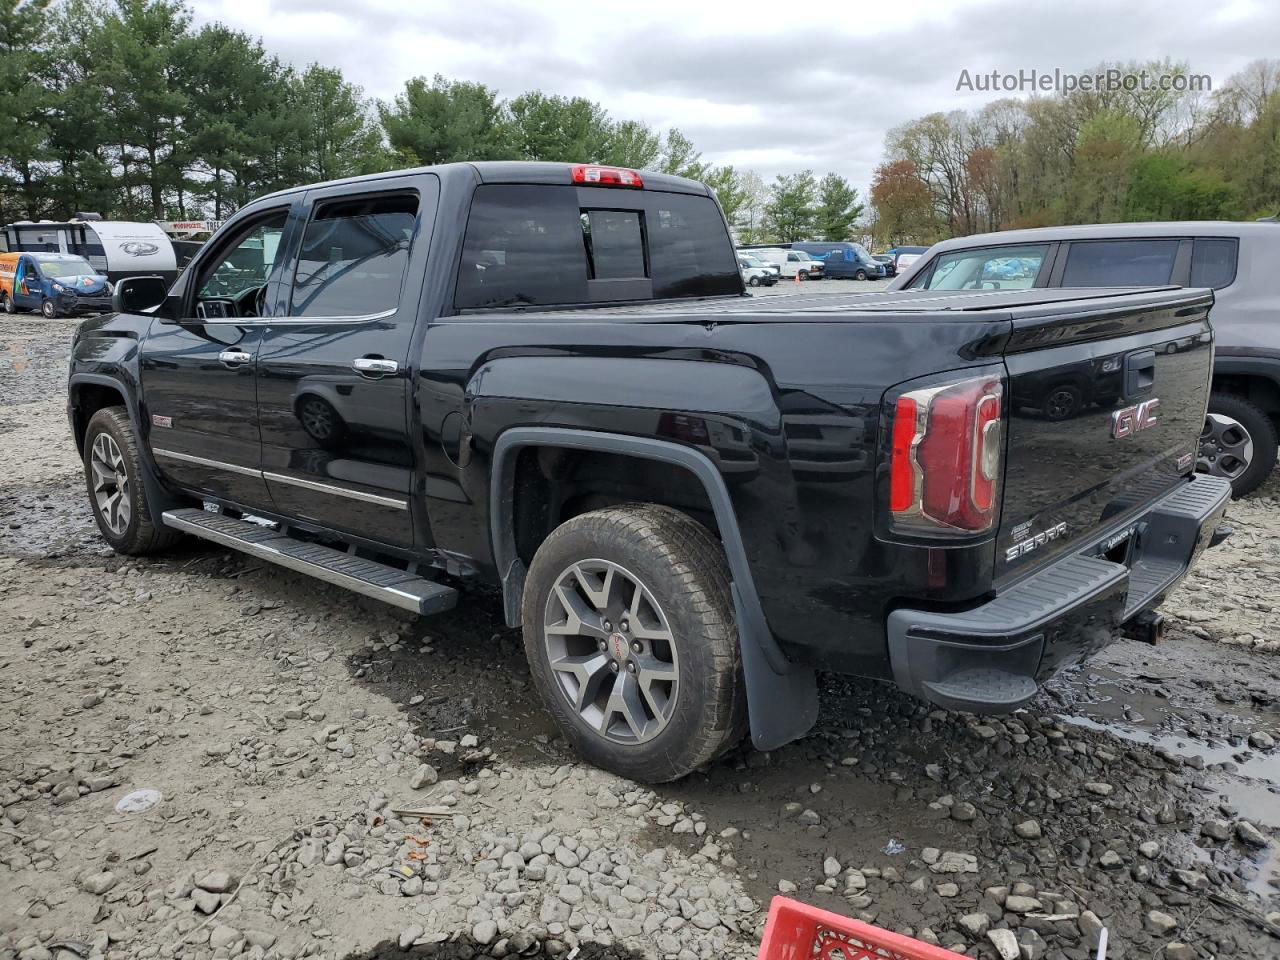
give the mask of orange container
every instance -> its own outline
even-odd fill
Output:
[[[970,960],[960,954],[852,919],[803,904],[785,897],[777,896],[772,899],[758,960]]]

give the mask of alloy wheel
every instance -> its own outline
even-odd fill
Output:
[[[673,632],[655,596],[636,575],[610,560],[590,559],[571,564],[557,578],[546,602],[543,625],[544,647],[558,689],[582,721],[600,736],[614,743],[632,745],[649,741],[665,728],[673,716],[678,695],[678,655]]]
[[[132,514],[132,495],[124,459],[115,440],[106,432],[98,434],[93,441],[90,457],[92,480],[92,493],[99,516],[113,534],[123,536],[127,530]]]
[[[1196,470],[1233,481],[1247,470],[1253,458],[1253,444],[1251,435],[1239,421],[1221,414],[1208,413],[1200,438]]]

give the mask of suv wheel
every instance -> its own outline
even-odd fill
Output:
[[[141,469],[134,431],[124,408],[110,407],[97,411],[90,420],[85,437],[83,455],[86,484],[93,513],[102,536],[119,553],[134,555],[151,553],[169,546],[180,538],[180,534],[160,524],[158,518],[152,516],[141,480]]]
[[[522,610],[524,641],[535,684],[562,733],[589,762],[623,776],[645,782],[666,782],[686,775],[737,743],[746,730],[746,699],[727,570],[720,545],[703,526],[678,511],[652,504],[633,504],[585,513],[559,526],[538,549],[528,572]]]
[[[1240,497],[1253,491],[1265,481],[1275,466],[1277,458],[1277,429],[1268,414],[1250,400],[1234,394],[1214,393],[1210,398],[1205,425],[1200,438],[1196,470],[1227,478],[1232,483],[1233,497]]]
[[[46,298],[41,302],[41,314],[47,319],[54,319],[58,317],[58,313],[54,300]]]

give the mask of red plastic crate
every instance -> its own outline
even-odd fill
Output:
[[[852,919],[803,904],[785,897],[777,896],[772,899],[758,960],[970,960],[960,954]]]

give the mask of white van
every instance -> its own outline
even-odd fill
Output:
[[[782,279],[793,279],[797,277],[801,280],[820,279],[824,276],[823,262],[802,251],[779,248],[762,248],[760,249],[751,249],[750,253],[767,263],[776,264],[780,269]]]

